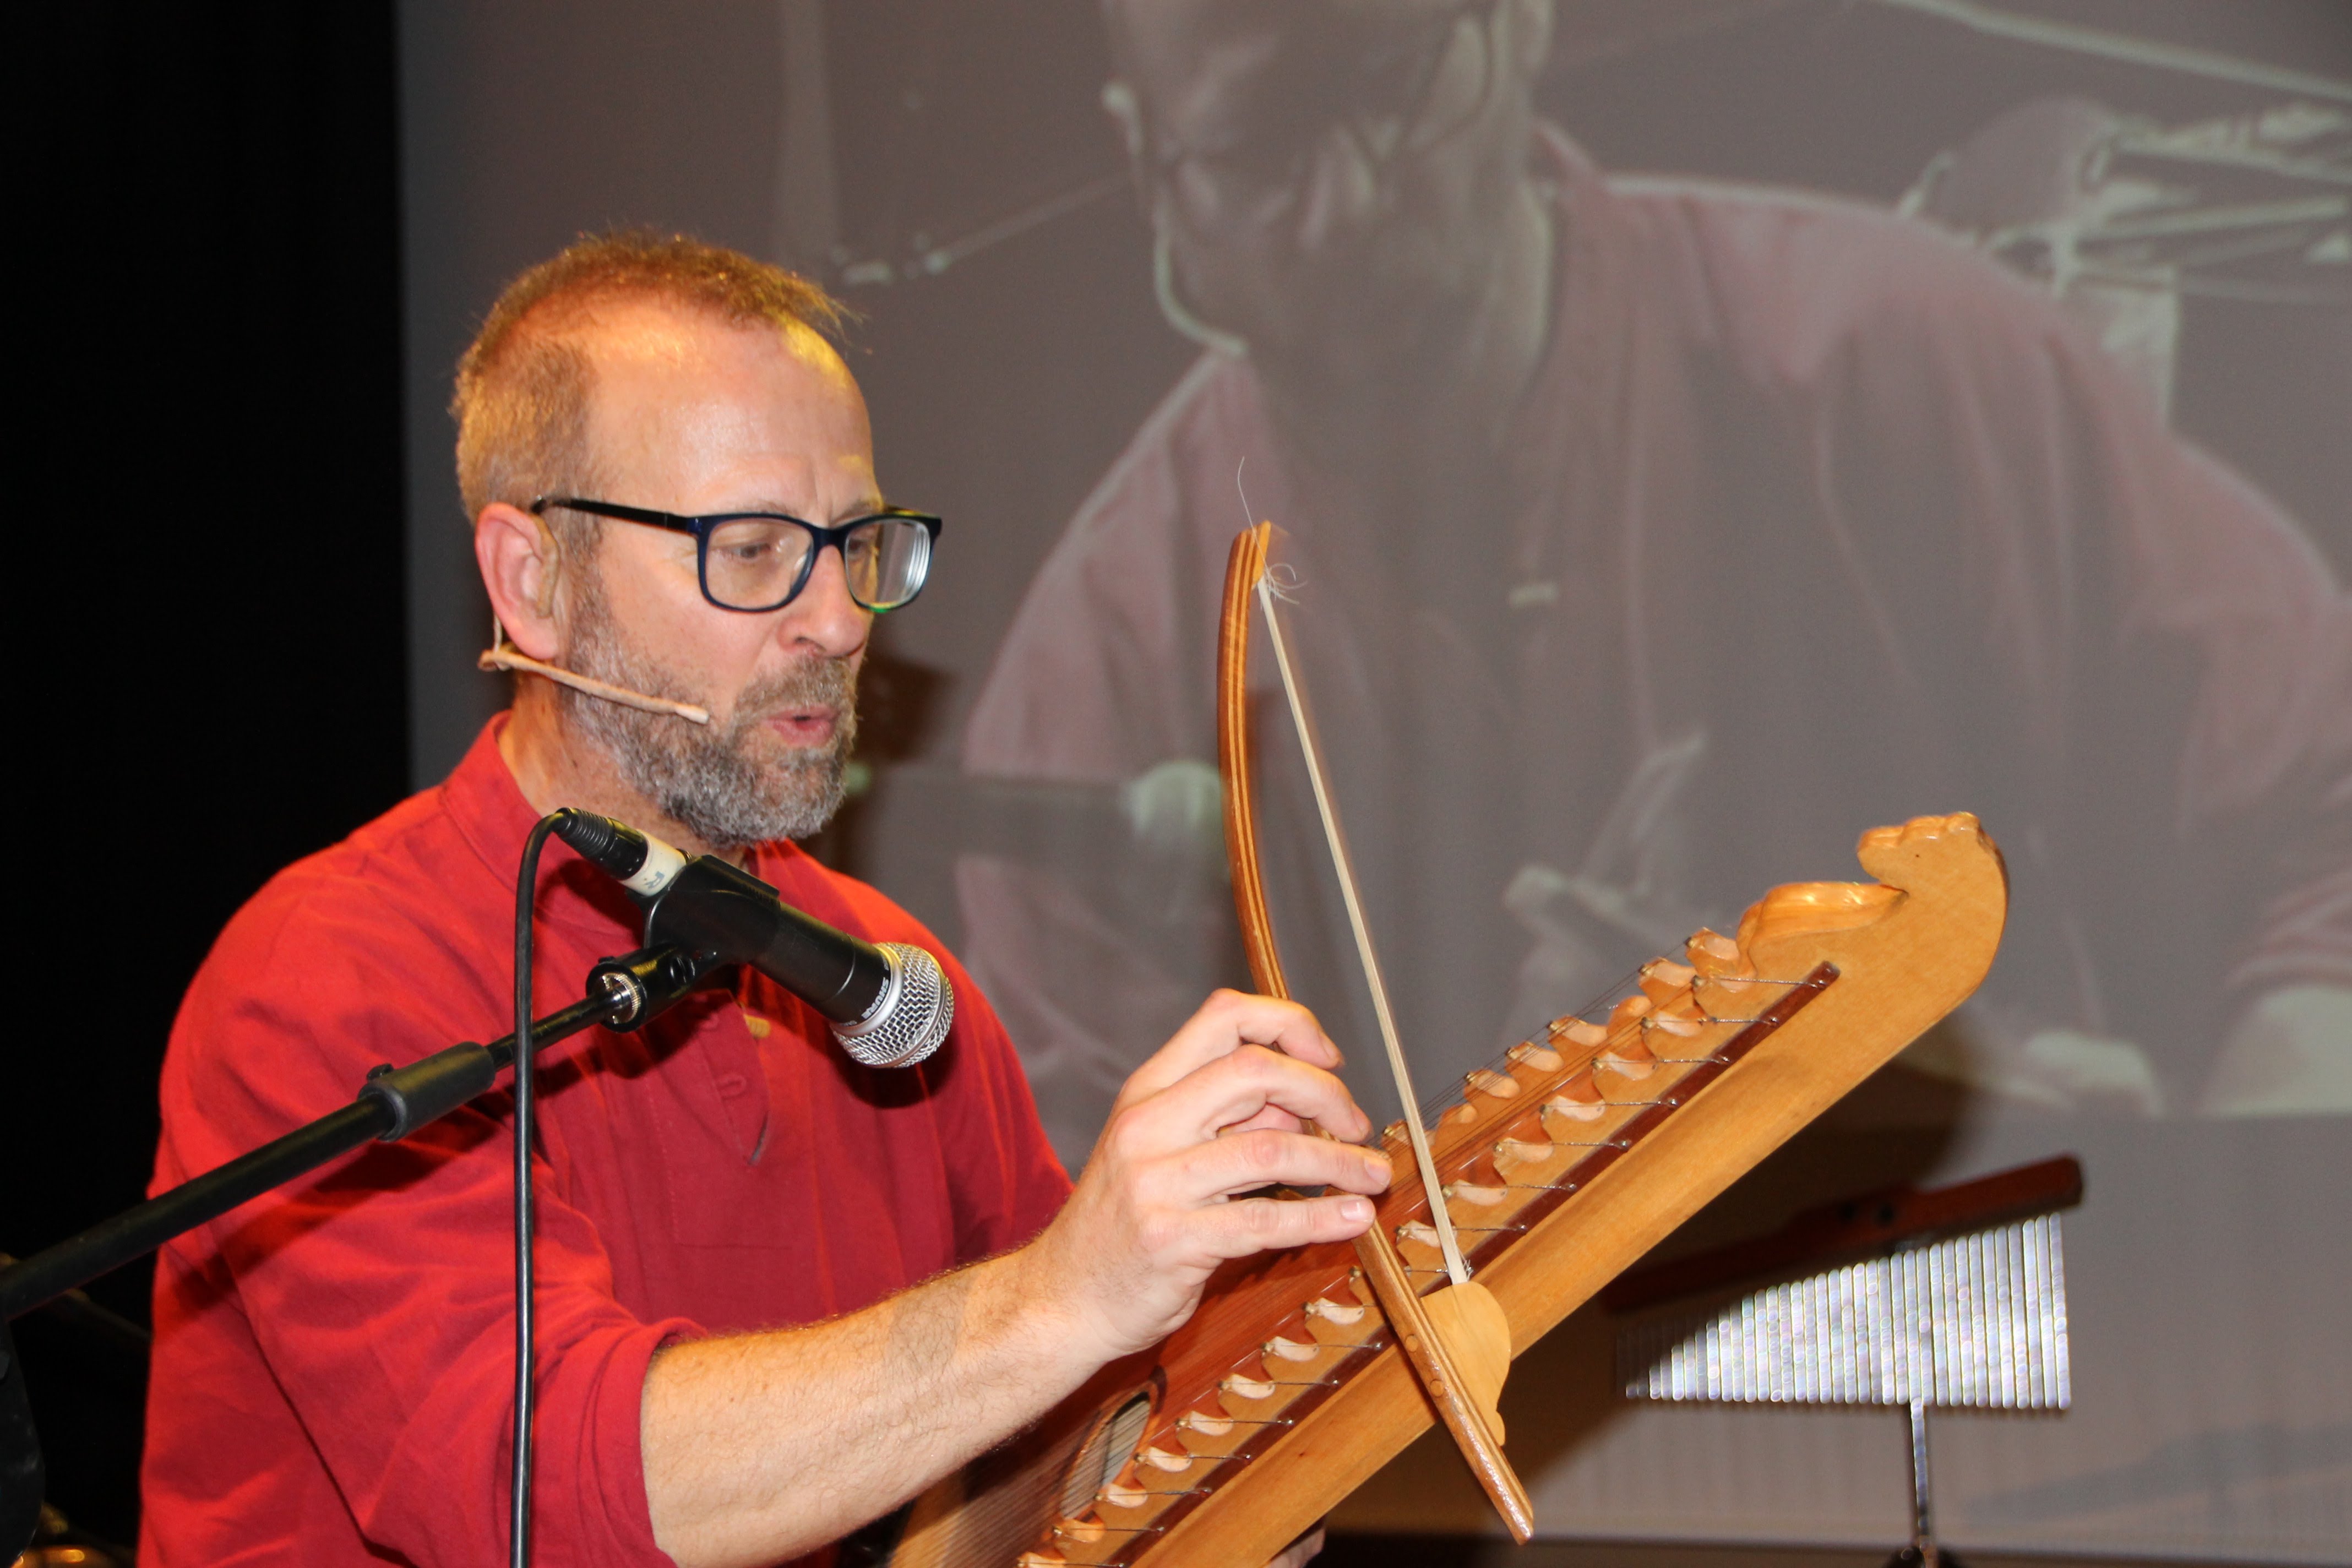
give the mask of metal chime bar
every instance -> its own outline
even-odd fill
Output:
[[[1894,1406],[1906,1410],[1914,1540],[1889,1561],[1889,1568],[1961,1568],[1935,1538],[1927,1415],[1931,1408],[2064,1410],[2071,1397],[2061,1209],[2081,1201],[2081,1166],[2067,1156],[1927,1194],[1902,1188],[1862,1196],[1799,1216],[1775,1235],[1640,1272],[1613,1287],[1623,1319],[1617,1342],[1619,1373],[1628,1397],[1665,1401]],[[1779,1279],[1740,1290],[1741,1280]]]
[[[1724,1303],[1643,1313],[1620,1329],[1619,1372],[1628,1396],[1654,1400],[1939,1406],[1989,1409],[2064,1409],[2070,1399],[2066,1312],[2060,1216],[2052,1214],[1916,1247],[1758,1289]]]

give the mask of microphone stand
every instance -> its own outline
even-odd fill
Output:
[[[18,1359],[5,1323],[370,1141],[394,1142],[487,1091],[516,1058],[511,1033],[489,1044],[459,1043],[401,1068],[387,1063],[370,1070],[353,1102],[0,1271],[0,1563],[12,1559],[31,1539],[43,1494],[43,1467]],[[590,973],[584,999],[532,1023],[533,1052],[595,1025],[630,1032],[686,994],[712,967],[707,956],[667,944],[599,962]]]

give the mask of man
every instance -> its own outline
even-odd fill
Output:
[[[1548,0],[1346,0],[1268,8],[1231,0],[1109,0],[1117,79],[1106,91],[1156,237],[1156,279],[1169,320],[1208,348],[1098,486],[1041,573],[970,721],[964,761],[973,773],[1119,785],[1142,823],[1181,821],[1210,781],[1216,595],[1228,541],[1245,517],[1272,517],[1292,536],[1302,653],[1392,991],[1423,1059],[1465,1069],[1791,874],[1837,875],[1861,826],[1966,805],[2001,836],[2012,879],[2012,926],[1983,998],[1916,1062],[2043,1105],[2253,1113],[2352,1108],[2352,607],[2313,548],[2261,495],[2167,431],[2144,396],[2036,291],[1922,226],[1816,197],[1603,176],[1532,105],[1553,22]],[[958,870],[971,959],[1021,1040],[1049,1131],[1075,1153],[1133,1059],[1230,955],[1214,900],[1176,910],[1052,866],[970,856]],[[1308,997],[1335,1029],[1352,993],[1339,960]],[[1291,927],[1286,956],[1313,962],[1313,923]],[[1318,871],[1275,866],[1313,900]]]
[[[1303,1010],[1261,998],[1215,996],[1138,1074],[1074,1190],[1050,1159],[1003,1031],[969,977],[941,954],[959,995],[955,1029],[932,1062],[894,1074],[850,1065],[811,1010],[755,973],[686,1001],[635,1037],[593,1033],[546,1054],[540,1124],[536,1553],[550,1564],[761,1564],[807,1552],[883,1513],[1034,1418],[1108,1360],[1154,1342],[1185,1319],[1217,1259],[1361,1231],[1387,1171],[1381,1155],[1300,1132],[1307,1117],[1347,1137],[1368,1126],[1328,1070],[1338,1056]],[[869,939],[939,944],[880,895],[816,865],[789,841],[817,828],[840,797],[856,671],[881,593],[869,568],[885,513],[859,391],[822,334],[831,307],[809,284],[743,257],[687,242],[627,236],[583,243],[517,280],[494,309],[458,375],[459,468],[486,588],[516,652],[554,672],[707,708],[709,730],[530,675],[449,780],[277,879],[231,923],[189,993],[166,1059],[159,1185],[201,1172],[346,1100],[369,1066],[503,1032],[517,857],[532,821],[564,804],[604,813],[743,866],[814,915]],[[481,1563],[503,1552],[511,1321],[506,1108],[491,1096],[410,1138],[255,1203],[165,1250],[159,1273],[142,1562]],[[594,957],[636,946],[637,923],[607,880],[554,847],[541,890],[538,993],[551,1001],[577,990]],[[1226,1198],[1273,1181],[1332,1189],[1301,1203]],[[746,535],[696,520],[755,513]]]

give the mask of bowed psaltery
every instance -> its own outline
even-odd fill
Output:
[[[1218,1271],[1191,1321],[1156,1348],[1112,1364],[1030,1429],[919,1499],[883,1555],[901,1568],[1225,1568],[1266,1562],[1434,1423],[1444,1423],[1516,1538],[1534,1528],[1526,1495],[1505,1457],[1496,1404],[1509,1362],[1752,1166],[1970,994],[1989,969],[2006,916],[2006,882],[1998,851],[1972,816],[1962,813],[1865,832],[1857,857],[1875,882],[1783,885],[1750,906],[1732,934],[1698,931],[1679,957],[1654,958],[1603,1017],[1564,1017],[1469,1078],[1461,1100],[1425,1127],[1415,1110],[1388,1133],[1398,1175],[1363,1238],[1243,1259]],[[1288,994],[1264,892],[1245,718],[1253,603],[1264,611],[1392,1066],[1404,1069],[1266,578],[1271,524],[1240,535],[1229,560],[1220,645],[1218,708],[1227,846],[1245,950],[1259,990]]]

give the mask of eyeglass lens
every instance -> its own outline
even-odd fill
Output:
[[[706,545],[705,572],[707,591],[723,606],[747,610],[767,610],[785,603],[798,584],[814,541],[803,527],[783,520],[749,518],[728,521],[712,527]],[[845,536],[842,551],[848,591],[861,605],[873,610],[893,609],[910,600],[921,586],[927,571],[930,542],[928,530],[918,521],[882,517],[860,522]]]

